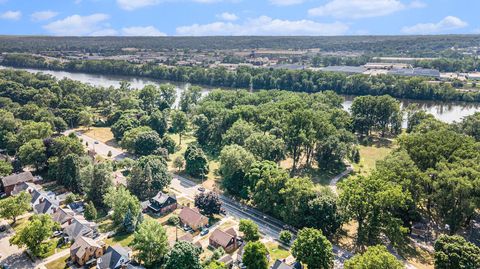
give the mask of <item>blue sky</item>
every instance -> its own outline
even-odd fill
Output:
[[[480,1],[476,0],[0,0],[0,34],[33,35],[120,36],[132,35],[136,36],[215,35],[349,35],[370,34],[375,35],[386,34],[390,35],[403,34],[473,34],[480,33],[480,20],[478,16]]]

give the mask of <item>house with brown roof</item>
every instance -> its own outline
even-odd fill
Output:
[[[104,252],[105,244],[102,242],[97,242],[93,239],[81,236],[78,236],[75,240],[75,242],[71,245],[70,250],[70,258],[73,263],[76,263],[81,266],[92,263],[98,258],[102,256]]]
[[[10,196],[16,185],[18,185],[24,182],[33,182],[34,178],[31,172],[28,171],[24,172],[10,175],[2,178],[2,188],[6,195]]]
[[[194,208],[184,207],[181,211],[179,215],[180,220],[182,224],[187,226],[193,229],[194,230],[198,230],[204,227],[208,224],[208,218],[200,213],[198,209]]]
[[[209,245],[215,249],[221,247],[227,252],[233,252],[237,247],[237,235],[236,231],[232,228],[228,229],[229,230],[224,231],[219,228],[218,228],[210,235],[209,240]]]

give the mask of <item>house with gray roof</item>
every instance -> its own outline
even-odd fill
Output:
[[[25,172],[19,173],[8,175],[10,176],[3,177],[1,181],[2,185],[2,189],[8,197],[9,196],[10,196],[12,192],[16,185],[17,185],[24,182],[34,182],[34,178],[31,172],[27,171]]]
[[[96,269],[113,269],[124,268],[130,261],[132,250],[118,245],[114,246],[109,246],[105,252],[104,255],[97,259],[97,264]]]
[[[83,216],[75,216],[69,221],[69,225],[64,228],[64,234],[66,235],[67,239],[71,241],[78,237],[78,236],[82,236],[92,238],[97,234],[97,228],[95,223],[91,222],[88,221],[83,218]]]
[[[40,201],[41,199],[40,203],[36,204],[33,208],[34,213],[39,214],[52,214],[59,208],[59,204],[54,200],[50,198],[46,197],[48,198],[41,198]]]

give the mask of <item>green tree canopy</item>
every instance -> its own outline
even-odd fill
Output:
[[[313,228],[303,228],[298,232],[297,237],[294,242],[292,246],[292,255],[299,261],[306,264],[308,268],[317,269],[328,269],[333,267],[333,261],[334,257],[333,252],[332,245],[322,233],[321,231]]]
[[[157,268],[162,265],[165,261],[169,250],[168,239],[166,232],[162,225],[154,219],[147,219],[139,225],[137,230],[134,234],[132,243],[129,245],[136,250],[135,257],[140,261],[148,268]]]
[[[245,245],[242,260],[245,265],[248,269],[267,269],[268,267],[268,263],[267,256],[268,252],[264,244],[258,241],[254,242],[249,242]]]
[[[389,253],[385,246],[378,245],[369,247],[366,252],[356,255],[352,258],[346,261],[344,267],[346,269],[399,269],[403,269],[404,265],[393,255]]]
[[[168,259],[165,266],[165,269],[201,269],[203,268],[200,262],[200,257],[201,249],[191,243],[186,241],[180,240],[175,243],[168,256]]]

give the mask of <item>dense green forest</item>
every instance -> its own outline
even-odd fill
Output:
[[[250,92],[243,90],[215,90],[202,99],[199,87],[192,87],[181,94],[178,110],[173,108],[176,92],[171,85],[147,86],[142,89],[132,89],[124,82],[119,89],[94,87],[67,79],[57,80],[47,75],[0,69],[0,147],[16,158],[12,161],[0,161],[0,172],[4,175],[29,166],[48,180],[54,180],[76,194],[83,195],[94,208],[113,210],[112,219],[118,226],[140,213],[139,200],[147,199],[169,185],[171,177],[166,162],[177,149],[177,144],[167,133],[184,134],[188,132],[195,138],[184,153],[185,173],[195,178],[203,178],[208,171],[208,161],[218,160],[219,187],[222,191],[243,201],[298,228],[306,227],[319,229],[299,231],[299,238],[322,234],[332,239],[340,234],[342,225],[351,221],[357,222],[354,245],[361,252],[369,246],[388,243],[397,249],[407,243],[412,224],[427,221],[435,230],[452,235],[467,230],[479,207],[480,177],[480,112],[454,124],[442,123],[420,109],[408,108],[408,129],[402,133],[400,127],[402,113],[399,102],[390,96],[363,96],[355,98],[350,113],[341,109],[342,97],[331,91],[311,94],[276,90]],[[338,193],[316,183],[300,170],[308,168],[328,170],[347,161],[359,162],[358,139],[373,136],[397,138],[399,147],[381,161],[369,175],[353,175],[339,184]],[[82,143],[75,134],[63,137],[60,132],[79,125],[88,127],[93,125],[110,127],[116,139],[124,149],[139,159],[133,160],[92,162],[85,154]],[[434,247],[438,254],[435,263],[439,265],[449,263],[478,265],[478,248],[458,237],[441,237]],[[112,189],[112,170],[121,167],[128,169],[127,188]],[[450,243],[466,251],[459,260],[451,252]],[[287,159],[293,162],[289,168],[282,167],[278,164]],[[302,256],[302,248],[298,242],[293,252]],[[118,207],[128,203],[128,210]],[[351,264],[364,258],[359,256]],[[132,245],[139,249],[139,242]]]
[[[182,67],[170,67],[153,64],[135,64],[125,61],[103,60],[81,60],[65,62],[55,61],[48,61],[41,57],[35,57],[23,54],[8,54],[3,61],[4,65],[16,67],[25,67],[90,73],[148,77],[157,79],[206,85],[217,87],[263,89],[267,90],[276,89],[312,93],[331,90],[339,94],[364,95],[382,95],[386,94],[399,98],[405,98],[427,100],[457,101],[476,102],[480,101],[480,92],[474,92],[456,91],[449,83],[430,83],[427,78],[413,77],[405,77],[386,75],[371,76],[365,75],[347,75],[339,73],[304,70],[291,70],[241,67],[234,71],[230,71],[224,68]]]
[[[437,57],[439,52],[455,47],[461,48],[477,46],[480,41],[480,35],[440,35],[436,36],[347,36],[325,37],[256,37],[252,36],[248,37],[53,37],[31,36],[0,36],[0,51],[11,52],[68,51],[101,52],[106,53],[119,51],[123,48],[130,47],[153,50],[172,49],[206,50],[271,48],[278,49],[300,49],[319,48],[324,51],[358,51],[367,53],[372,52],[377,56],[392,55],[399,56],[404,55],[420,57]]]

